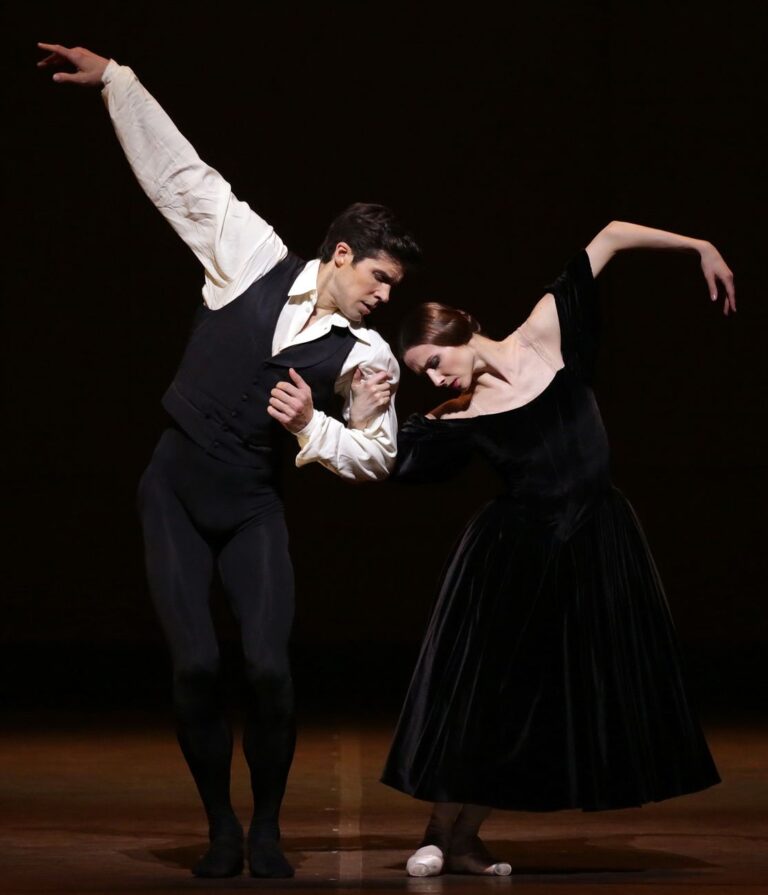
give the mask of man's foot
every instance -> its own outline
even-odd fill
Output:
[[[406,865],[406,869],[409,876],[414,877],[423,877],[439,875],[443,871],[444,859],[443,851],[438,847],[434,845],[428,845],[420,848],[409,857]]]
[[[509,876],[512,870],[511,865],[505,862],[497,862],[490,854],[481,840],[477,836],[472,839],[453,846],[446,863],[446,868],[449,873],[500,876]]]
[[[284,856],[278,840],[273,838],[249,837],[248,844],[248,856],[250,875],[257,878],[289,878],[294,876],[294,869]]]
[[[212,838],[208,849],[204,855],[192,868],[192,874],[197,877],[206,878],[221,878],[237,876],[242,873],[244,864],[244,850],[242,833],[230,832]]]

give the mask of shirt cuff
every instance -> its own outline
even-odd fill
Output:
[[[314,432],[321,426],[323,413],[314,409],[312,416],[306,426],[295,434],[298,440],[300,447],[304,448],[311,439]]]
[[[110,59],[102,75],[102,83],[106,88],[116,73],[120,66],[114,59]]]

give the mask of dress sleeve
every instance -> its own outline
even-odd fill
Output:
[[[586,251],[582,250],[570,261],[561,275],[546,290],[554,295],[559,321],[563,362],[567,368],[588,382],[592,380],[599,346],[600,324],[600,311],[596,284]]]
[[[472,439],[465,427],[452,425],[451,421],[431,420],[420,414],[412,414],[399,432],[397,461],[392,476],[393,481],[418,484],[446,481],[466,467],[473,453]]]

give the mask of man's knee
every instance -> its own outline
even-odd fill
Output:
[[[218,656],[175,664],[173,680],[174,704],[177,712],[184,716],[201,714],[205,714],[219,705],[221,687]]]
[[[263,656],[256,660],[246,658],[246,677],[251,699],[261,714],[275,714],[280,715],[292,711],[293,701],[293,688],[287,654],[283,656]]]

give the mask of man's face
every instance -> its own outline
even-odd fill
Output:
[[[402,280],[404,273],[401,264],[384,252],[372,257],[366,257],[355,263],[354,255],[346,244],[340,243],[334,256],[335,271],[333,292],[336,306],[340,312],[352,322],[361,322],[380,304],[388,302],[391,289]]]

